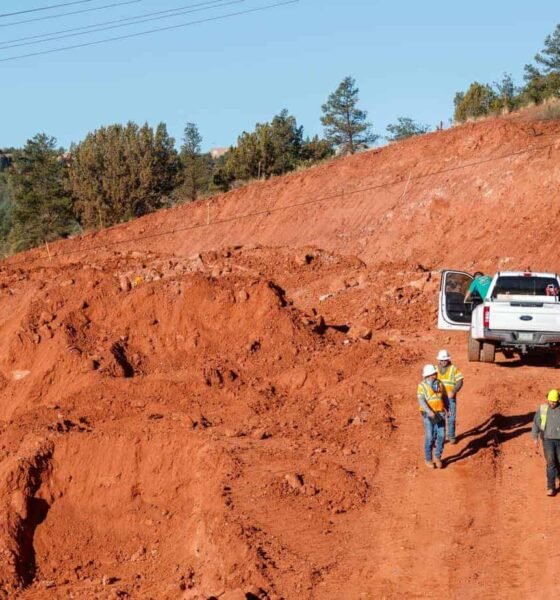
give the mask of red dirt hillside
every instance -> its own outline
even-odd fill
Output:
[[[414,598],[555,598],[560,592],[554,564],[560,499],[545,497],[544,463],[529,438],[531,419],[549,386],[560,386],[556,369],[500,358],[496,364],[467,363],[465,336],[435,329],[440,267],[560,269],[553,229],[560,176],[560,124],[535,120],[529,111],[520,116],[478,122],[413,139],[153,215],[111,229],[19,255],[0,265],[0,598],[167,598],[236,600]],[[459,444],[445,448],[445,469],[431,472],[423,466],[421,425],[415,398],[421,367],[445,346],[466,376],[459,406]]]

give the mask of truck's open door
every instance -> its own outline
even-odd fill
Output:
[[[471,321],[472,303],[464,303],[464,298],[474,277],[465,272],[449,270],[443,270],[441,276],[438,312],[438,328],[446,330],[469,330]]]

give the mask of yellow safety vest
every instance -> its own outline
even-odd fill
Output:
[[[451,364],[442,374],[438,368],[438,378],[443,384],[446,390],[447,394],[450,394],[453,390],[457,382],[463,379],[463,375],[457,368],[455,365]]]
[[[548,410],[548,404],[542,404],[540,407],[540,430],[544,432],[547,420]]]
[[[440,384],[440,390],[436,392],[430,385],[423,381],[418,385],[417,391],[417,395],[424,398],[431,409],[436,412],[441,412],[445,411],[445,404],[443,396],[443,391]],[[422,410],[421,406],[419,410]]]

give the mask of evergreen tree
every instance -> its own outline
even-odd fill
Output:
[[[463,122],[470,118],[474,118],[487,115],[494,111],[499,107],[498,96],[489,85],[476,82],[471,84],[468,90],[464,95],[458,94],[455,97],[455,110],[454,119],[458,122]]]
[[[13,208],[13,204],[7,181],[7,173],[0,167],[0,256],[5,256],[9,251],[9,242],[8,244],[9,235],[12,225],[12,220],[11,213]]]
[[[271,157],[270,166],[268,170],[268,175],[281,175],[293,170],[296,168],[301,158],[303,142],[303,126],[298,127],[297,122],[295,117],[290,115],[286,109],[277,114],[273,119],[270,125],[270,145]]]
[[[330,143],[339,148],[341,152],[353,154],[360,149],[367,148],[369,144],[375,143],[379,136],[372,133],[371,124],[367,122],[367,113],[357,107],[359,90],[355,84],[355,80],[351,77],[346,77],[340,84],[335,92],[330,95],[327,101],[322,107],[323,115],[320,120],[325,129],[325,137]]]
[[[184,129],[184,133],[183,142],[180,155],[182,163],[183,173],[183,189],[186,196],[189,200],[194,201],[199,197],[199,195],[207,190],[210,182],[211,162],[208,156],[202,154],[201,150],[202,138],[195,123],[187,123]]]
[[[160,123],[155,131],[146,124],[141,127],[130,121],[126,126],[116,125],[101,128],[87,135],[83,141],[71,149],[71,159],[69,171],[71,188],[75,199],[75,209],[85,227],[100,228],[149,213],[166,205],[169,196],[177,184],[180,165],[179,158],[174,147],[174,140],[170,137],[164,124]]]
[[[283,110],[268,123],[257,123],[255,131],[250,133],[244,132],[238,139],[237,146],[231,149],[227,154],[223,171],[220,175],[221,181],[233,180],[264,179],[277,175],[281,175],[293,170],[304,160],[303,151],[304,146],[303,135],[303,127],[298,127],[296,119],[289,114],[287,110]]]
[[[521,91],[521,101],[538,104],[550,98],[556,98],[560,97],[560,72],[552,72],[545,75],[539,74],[528,80],[526,84]]]
[[[386,139],[393,142],[403,140],[410,137],[420,135],[427,133],[430,129],[429,125],[418,124],[410,118],[403,117],[399,117],[396,124],[389,124],[386,128],[389,134]]]
[[[545,38],[544,46],[543,50],[535,55],[535,61],[537,65],[529,64],[525,65],[525,72],[524,77],[526,84],[521,93],[522,99],[526,102],[540,103],[549,98],[554,97],[560,97],[560,25],[557,25],[553,33]]]
[[[13,163],[8,175],[13,196],[13,205],[11,209],[12,224],[9,239],[12,249],[18,251],[30,248],[69,235],[76,227],[71,208],[71,201],[67,188],[67,171],[62,149],[57,148],[55,138],[43,134],[39,134],[28,141],[23,149],[14,152]]]
[[[535,55],[535,61],[543,68],[543,72],[546,74],[553,72],[560,72],[560,24],[556,26],[556,27],[552,35],[548,35],[545,39],[543,50]]]
[[[329,141],[322,139],[316,135],[312,138],[308,138],[304,140],[301,151],[300,164],[305,166],[309,166],[327,159],[334,155],[334,150],[332,145]]]
[[[493,88],[495,91],[497,98],[497,105],[502,109],[506,109],[507,111],[511,111],[519,106],[519,89],[516,87],[511,74],[504,73],[502,79],[498,82],[494,82]]]

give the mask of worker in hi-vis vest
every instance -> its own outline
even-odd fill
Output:
[[[541,405],[535,414],[532,430],[532,434],[536,445],[540,436],[542,438],[543,450],[546,461],[547,495],[553,497],[556,493],[556,479],[560,474],[560,424],[559,391],[556,389],[551,389],[547,395],[547,403]]]
[[[443,451],[445,434],[446,400],[443,384],[438,380],[436,367],[430,363],[423,367],[423,378],[417,388],[417,397],[422,417],[425,434],[424,447],[425,463],[430,468],[442,468],[443,464],[441,459]],[[431,458],[434,452],[435,458]]]
[[[442,383],[446,391],[448,404],[447,423],[447,438],[451,444],[456,444],[456,425],[457,403],[457,394],[461,389],[463,385],[463,376],[461,372],[451,361],[451,357],[445,348],[438,352],[437,359],[438,363],[437,367],[438,371],[437,376]]]

